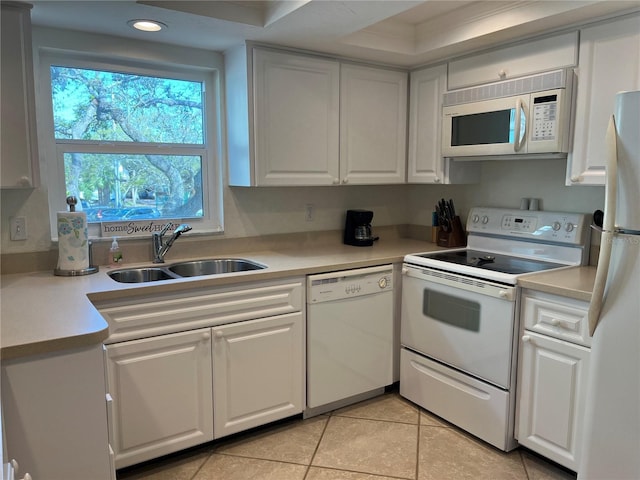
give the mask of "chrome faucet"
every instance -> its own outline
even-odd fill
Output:
[[[153,263],[164,263],[164,257],[175,241],[180,235],[189,231],[192,229],[188,224],[180,224],[174,231],[171,237],[167,241],[163,243],[163,237],[172,224],[169,221],[160,232],[154,232],[152,235],[152,242],[154,257]]]

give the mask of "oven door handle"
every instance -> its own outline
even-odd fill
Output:
[[[516,297],[517,286],[505,285],[488,281],[441,271],[421,267],[409,266],[405,264],[402,270],[403,275],[417,280],[439,284],[484,295],[489,296],[507,301],[514,302]]]

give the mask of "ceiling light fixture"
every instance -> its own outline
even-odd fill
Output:
[[[159,31],[167,27],[167,25],[157,21],[144,19],[135,19],[127,22],[129,26],[135,29],[148,32],[154,32]]]

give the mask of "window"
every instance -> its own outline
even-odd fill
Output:
[[[55,212],[65,209],[64,199],[71,194],[79,199],[78,209],[86,212],[92,238],[100,235],[101,222],[121,222],[122,226],[142,221],[163,224],[170,220],[187,221],[198,231],[221,231],[221,186],[218,161],[217,103],[208,92],[215,92],[216,72],[184,69],[150,68],[148,64],[114,63],[72,56],[66,57],[42,55],[41,67],[46,74],[46,85],[50,138],[44,139],[51,144],[48,151],[55,152],[55,174],[48,178],[53,238],[57,237]]]

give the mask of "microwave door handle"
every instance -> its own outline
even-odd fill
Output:
[[[514,151],[519,152],[522,148],[524,144],[526,138],[528,121],[526,109],[523,108],[523,102],[519,97],[516,101],[515,125],[514,134]],[[524,110],[524,127],[525,128],[521,129],[521,117]]]

